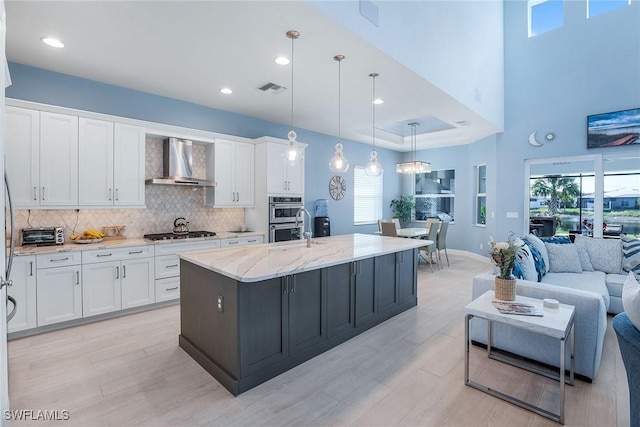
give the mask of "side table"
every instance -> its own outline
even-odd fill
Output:
[[[507,314],[502,314],[493,306],[492,301],[497,300],[493,291],[488,291],[465,307],[465,384],[560,423],[564,425],[565,383],[574,385],[574,322],[575,306],[563,304],[557,309],[543,309],[543,300],[520,296],[516,296],[516,302],[529,303],[544,311],[544,317]],[[469,351],[470,347],[469,330],[469,322],[474,317],[486,320],[488,324],[487,347],[487,354],[490,358],[558,380],[560,389],[559,413],[555,413],[469,379]],[[495,355],[492,349],[492,324],[495,322],[501,323],[558,339],[560,343],[560,364],[558,376],[549,375],[543,371],[522,364],[516,359],[501,355]],[[565,376],[565,368],[566,346],[567,340],[569,344],[570,360],[569,376]]]

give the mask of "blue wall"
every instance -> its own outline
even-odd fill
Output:
[[[269,136],[285,139],[289,130],[288,126],[251,117],[206,107],[190,103],[40,69],[10,62],[9,67],[13,84],[6,91],[6,97],[131,118],[250,138]],[[370,233],[377,231],[377,225],[353,226],[353,164],[367,165],[371,146],[349,140],[343,140],[344,152],[352,166],[344,175],[348,188],[346,196],[340,201],[331,200],[328,191],[329,178],[333,175],[327,166],[333,154],[336,137],[296,128],[299,141],[309,144],[306,153],[305,176],[306,185],[305,204],[312,213],[315,199],[330,199],[329,210],[333,234]],[[381,147],[378,151],[380,161],[386,171],[383,176],[385,217],[391,217],[389,202],[400,194],[400,179],[394,172],[395,163],[400,160],[401,154]]]
[[[639,146],[634,146],[586,150],[586,115],[640,107],[640,9],[640,1],[591,19],[586,19],[586,1],[564,1],[564,27],[529,38],[527,34],[527,1],[505,1],[504,6],[505,32],[505,131],[497,140],[497,171],[498,193],[496,210],[497,220],[496,238],[505,238],[511,230],[518,234],[525,232],[524,215],[524,159],[604,153],[614,154],[640,153]],[[537,148],[527,143],[528,134],[536,130],[540,136],[553,131],[557,139]],[[506,219],[506,211],[518,212],[519,219]]]

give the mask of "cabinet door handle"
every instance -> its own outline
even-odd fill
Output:
[[[33,261],[29,262],[30,267],[30,271],[29,275],[32,276],[33,276]]]
[[[239,203],[240,199],[239,192],[237,192],[236,195],[236,201],[238,201]]]
[[[36,201],[37,199],[37,187],[35,186],[32,188],[34,189],[33,196],[33,200]]]
[[[56,262],[69,260],[69,257],[63,257],[65,258],[54,259],[56,258],[52,258],[48,261],[52,262]]]
[[[167,288],[164,290],[169,291],[175,290],[179,289],[179,286],[176,286],[171,288]]]
[[[96,257],[108,257],[112,256],[112,253],[107,253],[109,254],[97,254]]]
[[[169,265],[166,265],[165,268],[174,268],[178,267],[178,264],[173,264]]]
[[[126,278],[126,267],[124,264],[122,267],[122,271],[123,273],[122,278]]]
[[[108,199],[110,202],[112,199],[112,188],[109,188],[108,190],[109,194]]]
[[[284,277],[282,281],[283,296],[284,294],[285,296],[288,292],[288,278],[286,277]]]
[[[118,201],[119,201],[119,195],[118,188],[116,188],[115,191],[115,200]]]
[[[293,277],[289,277],[290,289],[290,293],[295,293],[296,289],[295,278]]]
[[[74,284],[78,285],[80,284],[79,271],[76,271],[76,283]]]
[[[140,250],[138,251],[129,251],[129,254],[140,254],[144,251]]]
[[[42,190],[42,196],[41,194],[42,200],[45,200],[45,188],[43,185]]]
[[[230,245],[234,245],[240,243],[237,241],[231,241],[227,243]]]
[[[251,239],[253,240],[248,240],[248,243],[253,243],[257,242],[257,239]]]
[[[119,267],[117,266],[115,267],[116,275],[116,279],[119,279]]]

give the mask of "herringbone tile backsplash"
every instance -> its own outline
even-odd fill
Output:
[[[145,189],[146,209],[82,209],[77,213],[75,209],[63,210],[20,210],[16,212],[16,229],[31,227],[64,226],[67,239],[75,231],[80,232],[88,228],[100,229],[106,226],[126,226],[125,233],[127,237],[141,237],[145,234],[172,231],[174,218],[185,217],[190,223],[188,227],[192,230],[223,231],[238,230],[244,221],[244,208],[212,208],[204,205],[205,189],[176,186],[165,186],[147,185]],[[162,177],[162,140],[149,138],[146,141],[146,159],[145,172],[146,178]],[[206,163],[205,146],[194,144],[193,157],[193,172],[195,177],[206,177]]]

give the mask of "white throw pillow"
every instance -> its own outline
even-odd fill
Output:
[[[586,247],[592,266],[597,271],[602,271],[606,273],[620,274],[624,274],[622,267],[622,246],[621,239],[612,239],[594,238],[577,235],[575,238],[575,243]]]
[[[625,281],[623,286],[622,295],[623,308],[628,317],[635,327],[640,330],[640,285],[636,279],[634,274],[630,272]]]
[[[570,244],[555,244],[545,243],[549,258],[550,266],[550,272],[555,273],[582,273],[582,268],[580,259],[576,245]]]
[[[545,263],[545,270],[542,275],[544,276],[544,273],[549,272],[550,265],[549,264],[549,256],[544,242],[534,234],[528,234],[527,239],[540,253]]]

